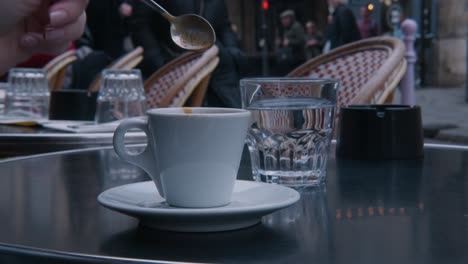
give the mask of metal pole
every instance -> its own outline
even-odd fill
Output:
[[[417,22],[411,19],[405,19],[402,23],[401,27],[404,35],[403,40],[406,46],[406,50],[405,57],[407,61],[407,69],[401,83],[402,99],[402,104],[409,105],[415,105],[415,87],[414,66],[417,60],[416,53],[414,49],[414,43],[416,38],[417,26]]]
[[[465,85],[465,100],[468,104],[468,26],[466,26],[466,44],[466,68]],[[468,4],[468,1],[467,2]]]
[[[421,27],[420,33],[421,33],[420,39],[419,56],[420,61],[419,64],[420,65],[419,74],[420,78],[421,86],[424,86],[426,84],[424,82],[426,73],[425,58],[424,54],[426,47],[426,34],[428,25],[424,23],[426,22],[424,21],[428,21],[429,17],[426,13],[426,8],[429,8],[426,6],[426,2],[427,1],[423,0],[421,2],[421,6],[419,24]]]
[[[465,86],[465,100],[468,104],[468,25],[466,25],[465,24],[466,36],[466,67]],[[465,13],[465,17],[467,17],[468,15],[468,0],[465,0],[465,5],[464,9]],[[466,22],[464,23],[466,24]]]
[[[261,25],[263,38],[262,57],[262,72],[263,76],[268,76],[269,74],[268,52],[268,28],[266,18],[266,13],[267,11],[262,8],[262,13],[261,17],[262,21],[262,27]]]

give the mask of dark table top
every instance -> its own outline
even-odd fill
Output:
[[[108,146],[112,145],[113,133],[76,133],[62,132],[55,130],[38,127],[28,127],[5,125],[0,125],[0,158],[29,155],[76,149],[91,148]],[[129,133],[127,136],[127,143],[132,144],[144,143],[146,140],[144,133]]]
[[[111,149],[69,152],[8,161],[0,163],[0,263],[75,263],[81,261],[96,263],[157,263],[168,261],[244,263],[468,263],[468,148],[447,148],[440,146],[425,146],[425,160],[367,162],[335,159],[333,151],[329,163],[327,186],[302,190],[301,200],[295,205],[263,218],[262,223],[247,229],[228,232],[196,234],[157,231],[139,227],[137,220],[104,208],[97,203],[96,198],[102,191],[116,186],[148,179],[146,175],[134,167],[120,162]],[[238,178],[250,179],[248,156],[245,152]]]

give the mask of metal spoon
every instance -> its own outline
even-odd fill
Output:
[[[191,50],[202,50],[210,48],[215,42],[216,38],[214,30],[210,23],[202,17],[194,14],[188,14],[176,17],[172,15],[161,6],[153,0],[142,0],[146,5],[157,11],[171,23],[171,36],[173,41],[179,46],[184,49]]]

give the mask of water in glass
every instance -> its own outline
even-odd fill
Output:
[[[308,185],[320,184],[325,176],[329,145],[332,138],[333,123],[334,119],[335,103],[325,98],[270,98],[256,101],[247,107],[252,113],[252,121],[247,138],[247,142],[251,156],[254,180],[297,187]]]

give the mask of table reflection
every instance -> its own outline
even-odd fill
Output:
[[[328,263],[468,263],[467,247],[468,241],[467,223],[468,207],[468,151],[463,151],[426,148],[424,160],[372,162],[335,159],[333,152],[329,164],[328,181],[326,186],[301,190],[301,201],[289,208],[264,217],[262,223],[250,228],[235,231],[197,234],[159,231],[140,227],[137,220],[102,207],[97,203],[96,198],[103,190],[127,183],[150,180],[147,175],[132,165],[121,162],[112,149],[46,156],[4,163],[0,167],[0,215],[4,221],[0,227],[1,243],[37,247],[48,250],[140,259],[152,259],[176,261],[237,263],[241,262]],[[251,179],[248,152],[243,157],[239,178]]]

